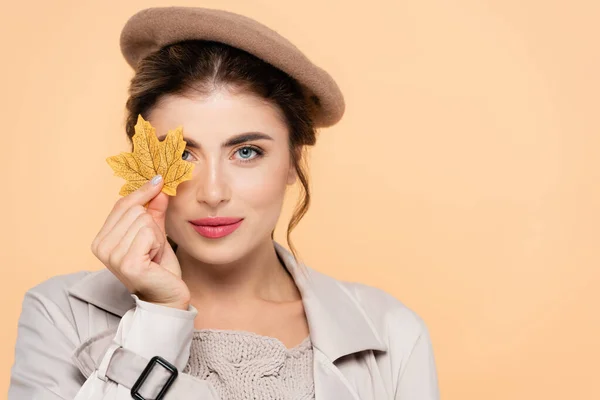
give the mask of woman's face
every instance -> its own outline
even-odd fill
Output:
[[[165,225],[167,233],[178,245],[178,253],[183,251],[193,258],[205,263],[224,264],[239,260],[266,241],[271,241],[271,233],[275,227],[280,214],[287,185],[293,184],[297,177],[291,161],[288,145],[288,130],[275,107],[255,96],[246,94],[231,94],[225,88],[207,97],[164,96],[146,119],[156,128],[156,135],[162,140],[169,130],[182,126],[184,139],[188,144],[181,158],[195,164],[191,179],[178,185],[176,196],[170,196]],[[206,237],[196,231],[190,221],[210,217],[231,217],[244,218],[238,228],[230,234],[218,238]],[[260,134],[265,138],[254,138],[233,144],[228,142],[250,134]],[[197,143],[198,147],[192,146],[191,141]]]

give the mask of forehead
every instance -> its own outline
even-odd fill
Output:
[[[220,140],[229,136],[245,132],[264,132],[276,138],[287,138],[287,128],[280,112],[277,107],[254,95],[248,94],[234,94],[223,88],[207,96],[195,95],[168,95],[162,96],[147,118],[155,129],[158,136],[165,134],[170,130],[183,126],[184,137],[189,137],[205,143],[212,138]]]

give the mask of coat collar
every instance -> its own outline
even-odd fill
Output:
[[[302,296],[313,346],[318,349],[332,362],[343,356],[367,350],[384,351],[388,349],[373,327],[370,319],[357,301],[340,282],[333,278],[296,262],[291,252],[275,241],[273,243],[277,254],[293,278]],[[130,309],[135,307],[135,301],[124,285],[107,268],[90,274],[68,289],[71,295],[111,313],[121,317]],[[303,266],[307,273],[303,272]]]

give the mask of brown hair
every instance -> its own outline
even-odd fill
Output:
[[[126,132],[131,144],[138,113],[146,119],[162,95],[171,94],[184,96],[189,93],[198,94],[209,94],[213,91],[222,87],[232,90],[251,93],[271,102],[280,110],[289,132],[289,145],[290,155],[302,187],[300,201],[296,206],[287,230],[287,242],[297,262],[297,255],[290,238],[291,232],[308,210],[310,203],[310,192],[305,154],[306,146],[313,146],[316,141],[316,129],[311,118],[307,102],[297,81],[286,73],[243,50],[219,42],[199,40],[187,40],[166,46],[142,59],[137,66],[135,75],[130,82],[129,97],[127,101]],[[175,251],[177,245],[169,238],[169,242]]]

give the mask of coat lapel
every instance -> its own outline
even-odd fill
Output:
[[[359,400],[358,395],[353,387],[347,379],[335,365],[316,347],[313,349],[314,359],[314,378],[315,400]]]
[[[273,241],[276,253],[293,278],[302,296],[314,350],[314,372],[316,400],[343,399],[359,400],[355,390],[336,365],[336,360],[348,355],[368,350],[386,351],[387,348],[373,327],[370,320],[361,306],[341,283],[335,279],[297,262],[289,251],[277,242]],[[76,298],[110,313],[117,317],[122,317],[127,311],[135,306],[135,301],[124,285],[107,268],[91,273],[69,289],[69,293]],[[80,334],[85,333],[84,338],[98,333],[98,326],[90,328],[78,327]],[[107,325],[106,329],[114,329]]]
[[[340,282],[305,265],[297,263],[290,252],[278,243],[274,242],[278,255],[292,276],[302,296],[314,350],[315,400],[339,399],[348,400],[360,400],[353,386],[336,366],[336,361],[348,355],[371,350],[386,351],[387,347],[378,335],[366,313],[360,305]]]

